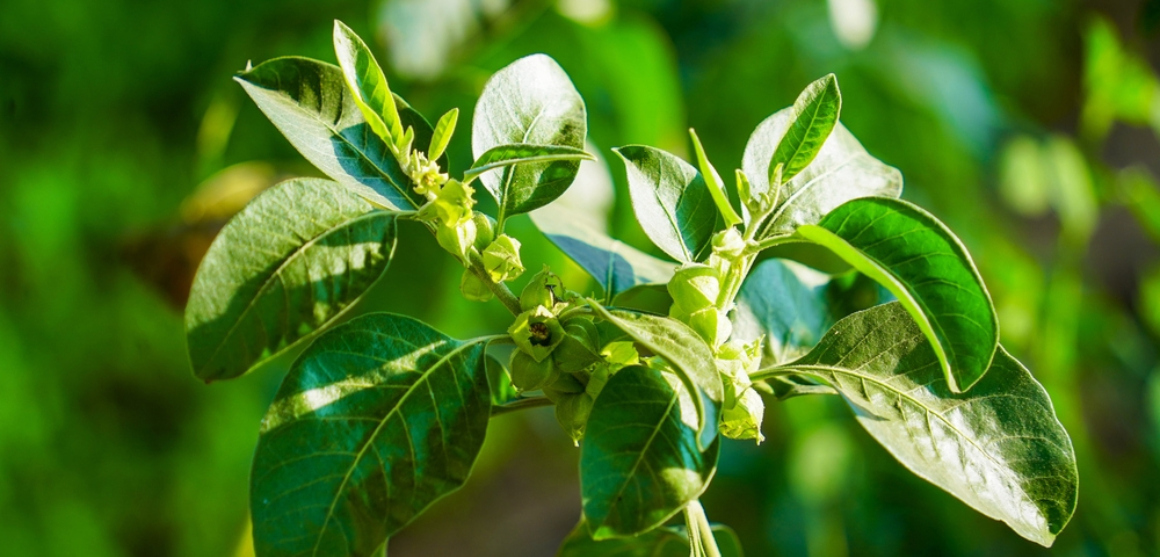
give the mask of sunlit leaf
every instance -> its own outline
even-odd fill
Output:
[[[799,96],[791,108],[792,123],[781,138],[769,164],[770,173],[781,164],[781,180],[790,181],[814,160],[837,123],[841,107],[841,97],[835,75],[830,74],[809,85]]]
[[[464,174],[465,178],[469,178],[482,175],[489,171],[513,166],[547,162],[591,160],[595,160],[593,156],[582,149],[565,146],[539,145],[529,144],[509,144],[494,147],[480,155],[475,162]]]
[[[433,130],[433,134],[429,142],[430,147],[427,152],[429,158],[437,159],[442,156],[450,142],[458,120],[459,108],[453,108],[441,117]]]
[[[494,147],[512,144],[527,144],[570,147],[583,150],[587,129],[586,109],[583,101],[564,70],[547,55],[537,54],[520,59],[494,74],[484,87],[475,109],[472,130],[473,155],[478,158]],[[530,211],[547,204],[561,195],[573,181],[578,171],[580,161],[566,160],[527,164],[511,167],[501,173],[491,173],[481,176],[480,180],[500,205],[500,220],[509,216]]]
[[[652,147],[632,145],[614,149],[625,163],[633,208],[638,221],[651,240],[666,253],[679,261],[696,262],[708,248],[719,217],[719,211],[705,180],[695,168],[674,155]]]
[[[460,487],[468,477],[484,439],[491,405],[485,359],[486,339],[458,342],[411,318],[390,314],[370,314],[343,325],[318,339],[295,363],[265,416],[250,478],[255,545],[259,557],[314,555],[367,557],[435,500]]]
[[[634,366],[620,370],[607,383],[596,401],[589,418],[580,456],[581,488],[584,516],[594,539],[637,535],[661,525],[704,491],[715,469],[720,444],[716,440],[703,451],[698,445],[698,417],[694,407],[695,398],[676,375],[641,366]]]
[[[322,179],[296,179],[281,183],[260,195],[223,228],[203,260],[193,283],[185,317],[190,355],[196,376],[208,381],[236,377],[330,324],[359,299],[386,270],[395,249],[395,214],[377,209],[339,184]]]
[[[388,146],[365,121],[360,109],[346,87],[342,71],[336,66],[304,58],[287,57],[269,60],[235,77],[262,111],[300,153],[321,171],[375,204],[392,209],[414,209],[419,202],[410,180],[402,170]]]
[[[957,394],[950,389],[940,370],[939,362],[921,330],[900,303],[890,303],[857,313],[839,321],[808,355],[774,370],[814,377],[837,389],[849,403],[862,426],[912,472],[942,488],[984,514],[1007,523],[1021,536],[1049,547],[1075,511],[1078,481],[1074,451],[1069,437],[1057,419],[1047,393],[1020,363],[1000,348],[989,371],[969,393]]]
[[[341,21],[335,20],[333,34],[335,52],[351,95],[371,129],[385,141],[394,142],[403,137],[403,128],[387,79],[372,53],[363,40]]]
[[[931,341],[951,388],[957,392],[966,391],[981,378],[988,368],[999,341],[998,320],[988,292],[966,249],[949,229],[926,211],[904,201],[887,198],[863,198],[846,203],[831,212],[817,225],[802,226],[798,231],[801,236],[829,248],[860,271],[889,289],[911,313],[921,329]]]

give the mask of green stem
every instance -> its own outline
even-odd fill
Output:
[[[483,265],[482,258],[471,249],[472,253],[469,255],[470,263],[470,268],[476,275],[492,292],[501,303],[514,315],[518,315],[523,312],[519,300],[514,294],[504,283],[497,283],[492,281]]]
[[[705,512],[698,500],[693,500],[684,509],[686,524],[691,546],[692,555],[703,555],[707,557],[722,557]]]
[[[499,405],[492,406],[491,415],[494,416],[531,408],[549,406],[555,403],[546,397],[539,396],[535,397],[522,398]]]
[[[754,382],[770,379],[775,377],[800,374],[802,373],[788,368],[776,367],[755,371],[757,372],[750,374],[750,380]]]

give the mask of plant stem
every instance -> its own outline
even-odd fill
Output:
[[[705,512],[698,500],[694,500],[685,507],[684,512],[686,520],[686,525],[690,541],[692,555],[703,555],[707,557],[722,557]]]
[[[553,404],[552,400],[542,396],[517,399],[501,405],[492,406],[491,415],[494,416],[526,409],[540,407],[549,406]]]
[[[757,382],[780,376],[789,375],[793,375],[799,373],[792,370],[779,367],[774,367],[753,372],[750,376],[751,381]]]
[[[500,302],[514,315],[518,315],[523,312],[519,300],[514,294],[505,284],[493,282],[485,269],[481,257],[473,252],[469,256],[471,265],[470,268],[488,287]]]

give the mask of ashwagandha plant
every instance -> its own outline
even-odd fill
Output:
[[[291,179],[260,195],[224,228],[201,264],[185,314],[194,373],[206,382],[238,377],[294,345],[314,339],[292,366],[262,423],[250,481],[253,531],[258,556],[363,556],[386,552],[386,542],[434,501],[464,484],[475,462],[492,416],[547,404],[579,448],[582,520],[560,548],[560,555],[740,555],[740,544],[727,528],[710,525],[698,500],[714,476],[722,438],[760,441],[764,400],[837,393],[848,403],[859,423],[907,468],[1032,541],[1049,547],[1075,510],[1078,480],[1073,449],[1045,391],[998,343],[998,321],[987,290],[963,244],[935,217],[900,198],[901,173],[871,157],[838,121],[842,98],[832,74],[809,85],[793,105],[772,115],[753,132],[736,175],[739,213],[694,132],[695,166],[657,148],[633,145],[614,149],[626,166],[634,212],[651,241],[680,265],[659,260],[590,229],[575,215],[549,205],[572,184],[585,153],[586,107],[564,71],[544,54],[522,58],[495,74],[482,90],[471,125],[474,163],[458,178],[450,177],[444,152],[457,125],[457,109],[431,124],[391,89],[364,41],[337,21],[333,39],[339,65],[292,57],[274,59],[240,73],[236,78],[260,109],[305,157],[334,180]],[[497,300],[515,316],[508,330],[463,342],[402,314],[372,313],[332,326],[385,272],[393,256],[398,220],[420,221],[464,268],[460,292],[473,301]],[[576,293],[545,267],[516,296],[506,284],[524,273],[518,240],[504,233],[508,218],[531,211],[535,225],[602,285],[600,298]],[[831,277],[793,262],[759,257],[763,250],[790,242],[810,242],[827,248],[888,291],[894,300],[843,317],[836,300],[849,276]],[[495,218],[472,209],[481,184],[499,204]],[[661,314],[631,303],[644,293],[662,297]],[[489,354],[511,350],[507,367]],[[685,527],[665,525],[683,512]]]

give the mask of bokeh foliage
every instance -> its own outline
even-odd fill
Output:
[[[805,84],[831,71],[840,76],[845,104],[842,121],[873,155],[904,172],[907,197],[929,208],[957,232],[974,254],[999,310],[1002,341],[1043,382],[1076,446],[1081,478],[1079,511],[1054,548],[1067,555],[1145,555],[1160,552],[1160,357],[1154,346],[1160,338],[1160,85],[1154,67],[1160,53],[1156,2],[1101,2],[854,0],[769,1],[755,0],[373,0],[369,2],[232,2],[164,3],[6,0],[0,14],[0,375],[0,553],[16,555],[246,555],[247,477],[261,417],[291,360],[285,355],[226,389],[193,380],[182,336],[181,311],[197,261],[222,223],[257,192],[287,175],[315,175],[229,78],[247,63],[292,52],[329,61],[331,20],[339,17],[371,41],[396,90],[429,116],[459,105],[462,127],[487,76],[520,56],[541,51],[560,61],[587,102],[590,140],[607,159],[609,145],[649,144],[692,158],[684,130],[693,125],[722,172],[740,164],[745,138],[764,116],[790,103]],[[1032,554],[1044,551],[903,470],[850,420],[840,400],[803,398],[768,405],[763,445],[726,444],[715,485],[703,502],[710,516],[732,526],[750,555]],[[546,555],[575,523],[579,496],[570,444],[547,411],[497,420],[471,482],[392,542],[392,554]],[[423,234],[403,231],[394,268],[350,314],[374,310],[408,312],[459,338],[507,326],[501,309],[438,294],[457,290],[460,270]],[[610,231],[641,248],[648,246],[631,213],[621,165],[611,164],[615,195],[598,167],[582,168],[578,182],[611,210]],[[521,216],[515,218],[529,269],[548,261],[576,291],[596,288]],[[826,270],[842,270],[842,263],[790,247],[782,254]],[[472,149],[461,135],[448,148],[452,167],[462,171]]]

